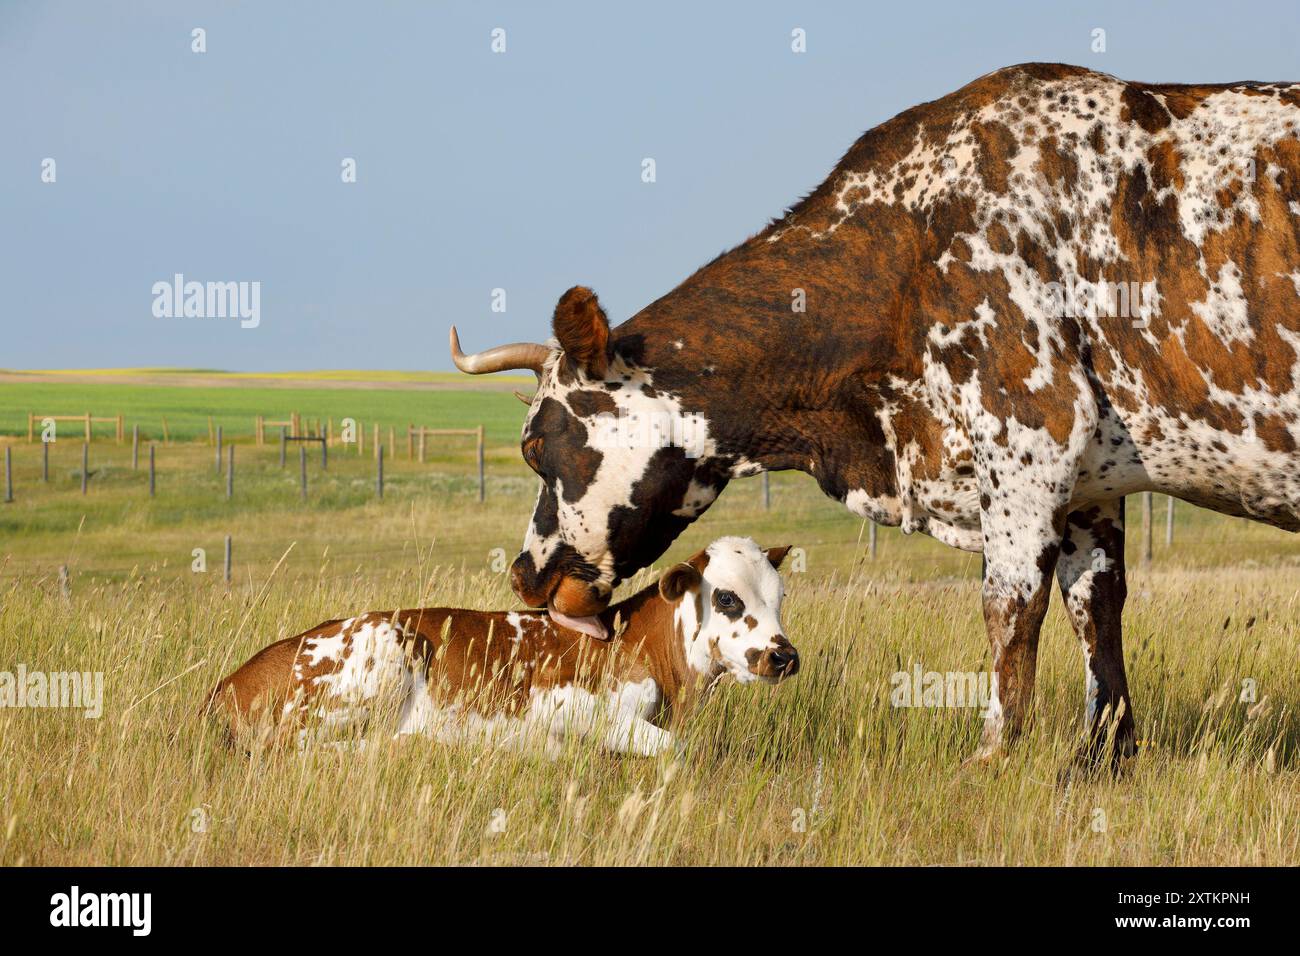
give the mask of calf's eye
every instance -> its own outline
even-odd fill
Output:
[[[729,590],[718,589],[713,591],[712,598],[712,607],[731,621],[738,620],[744,612],[744,603],[734,592]]]

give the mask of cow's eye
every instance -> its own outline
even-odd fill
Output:
[[[717,606],[722,609],[728,609],[736,607],[737,599],[734,593],[726,590],[717,591],[716,598]]]
[[[534,471],[538,471],[540,466],[540,457],[543,441],[543,437],[540,436],[529,439],[524,443],[522,451],[526,462]]]

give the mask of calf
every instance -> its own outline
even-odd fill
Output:
[[[216,686],[207,705],[225,716],[233,739],[260,724],[278,736],[297,733],[300,747],[307,741],[313,719],[322,730],[362,729],[385,709],[392,713],[398,735],[419,733],[441,741],[517,746],[538,744],[555,754],[566,735],[596,736],[608,751],[654,756],[672,745],[673,705],[688,705],[727,674],[742,683],[780,680],[798,672],[799,654],[784,636],[780,614],[784,587],[777,570],[789,547],[763,551],[749,538],[726,537],[665,572],[659,581],[602,612],[609,641],[596,641],[551,619],[545,611],[484,612],[445,607],[374,613],[328,622],[266,647]]]

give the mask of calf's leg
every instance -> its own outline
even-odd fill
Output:
[[[620,714],[613,719],[603,738],[602,744],[604,748],[613,752],[649,757],[658,755],[673,746],[673,737],[669,732],[638,716]]]

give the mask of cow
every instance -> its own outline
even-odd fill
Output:
[[[539,377],[522,434],[522,456],[541,478],[540,494],[511,578],[519,598],[600,631],[598,616],[618,582],[655,559],[735,479],[768,470],[802,470],[856,515],[983,555],[982,596],[994,691],[974,760],[991,762],[1023,731],[1031,712],[1039,634],[1054,574],[1084,653],[1086,730],[1079,757],[1096,766],[1105,750],[1113,767],[1137,748],[1122,647],[1124,495],[1147,490],[1294,531],[1300,519],[1300,84],[1251,82],[1184,86],[1133,82],[1069,65],[1025,64],[995,71],[942,98],[907,110],[860,137],[822,184],[785,214],[613,329],[592,290],[576,286],[559,298],[549,344],[519,343],[465,356],[452,328],[452,358],[467,373],[529,368]]]
[[[386,714],[395,724],[395,735],[422,734],[443,742],[524,749],[536,746],[554,756],[567,736],[590,737],[608,751],[654,757],[675,745],[671,727],[722,679],[774,683],[797,674],[801,662],[782,625],[783,584],[777,571],[789,547],[762,550],[749,538],[724,537],[665,572],[659,580],[601,613],[605,626],[618,633],[610,642],[595,642],[551,620],[545,611],[490,612],[440,608],[365,613],[345,620],[332,620],[264,648],[216,686],[204,709],[224,716],[227,741],[283,743],[295,735],[300,748],[318,738],[366,731],[368,724]]]

